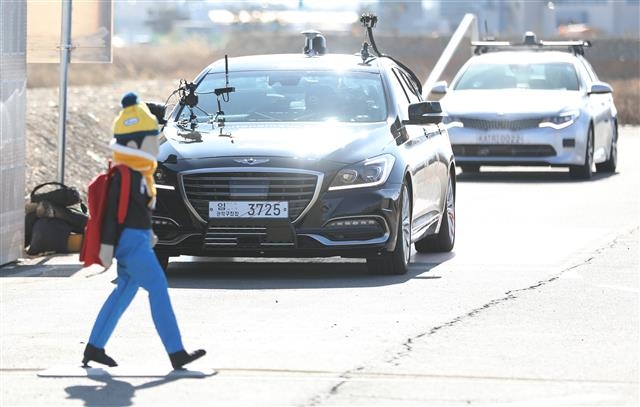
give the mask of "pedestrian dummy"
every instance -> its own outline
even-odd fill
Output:
[[[191,353],[185,352],[176,318],[169,297],[167,280],[153,250],[156,239],[151,226],[151,212],[155,206],[156,192],[153,177],[157,164],[156,157],[158,153],[158,120],[149,110],[147,105],[139,101],[136,93],[127,93],[122,100],[122,109],[114,122],[114,137],[110,143],[113,163],[125,165],[130,173],[130,189],[125,222],[120,224],[116,221],[121,190],[121,174],[116,170],[109,183],[100,241],[100,260],[105,269],[111,265],[114,255],[117,260],[117,285],[100,310],[90,335],[82,361],[85,368],[90,361],[110,366],[117,366],[116,362],[106,354],[104,349],[120,318],[133,299],[140,287],[147,291],[154,324],[174,369],[182,369],[184,365],[204,356],[205,350],[198,350]]]

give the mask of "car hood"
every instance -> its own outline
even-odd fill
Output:
[[[306,123],[302,124],[290,123],[283,124],[257,123],[227,124],[222,130],[222,136],[219,128],[201,124],[194,132],[171,124],[165,127],[162,138],[161,155],[175,154],[179,160],[204,159],[226,157],[275,157],[314,160],[328,160],[343,163],[353,163],[383,153],[387,145],[393,141],[387,123]]]
[[[450,116],[464,115],[471,116],[498,114],[499,115],[543,115],[554,115],[566,110],[579,108],[582,96],[580,92],[563,90],[559,91],[547,90],[511,89],[505,90],[465,90],[448,92],[441,101],[443,110]]]

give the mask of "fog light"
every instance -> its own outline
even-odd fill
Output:
[[[360,219],[347,219],[331,221],[324,226],[329,228],[333,227],[343,227],[366,226],[374,226],[378,224],[377,220],[370,218],[364,218]]]
[[[153,230],[160,240],[170,240],[174,238],[178,235],[178,231],[180,227],[178,223],[174,220],[169,218],[162,217],[158,217],[154,216],[152,219],[152,224]]]
[[[364,217],[360,218],[344,218],[332,220],[323,225],[326,232],[322,233],[331,240],[336,241],[363,240],[362,241],[378,238],[385,235],[386,231],[385,223],[383,219],[379,217]]]
[[[567,138],[563,139],[563,147],[575,147],[575,139],[573,138]]]

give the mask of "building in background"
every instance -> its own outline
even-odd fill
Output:
[[[27,0],[15,1],[0,1],[0,265],[14,261],[23,255],[24,239],[24,224],[25,214],[24,201],[25,179],[25,123],[26,101],[26,38]]]
[[[640,0],[591,0],[578,2],[566,0],[557,0],[553,2],[556,14],[556,21],[560,34],[567,36],[586,30],[593,35],[598,35],[640,39]]]
[[[526,31],[534,31],[540,37],[548,38],[562,36],[567,37],[602,36],[611,37],[640,38],[640,0],[508,0],[477,0],[472,2],[438,1],[440,16],[448,23],[449,31],[454,30],[466,12],[477,15],[481,35],[516,38]]]

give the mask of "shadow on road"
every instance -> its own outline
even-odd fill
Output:
[[[68,262],[69,254],[52,254],[34,258],[22,259],[19,261],[0,266],[0,278],[5,277],[12,277],[18,275],[21,277],[69,277],[80,271],[83,267],[81,263],[75,262]],[[74,259],[77,260],[77,255]]]
[[[590,180],[581,180],[571,178],[568,171],[553,171],[503,170],[482,169],[480,172],[467,172],[459,173],[456,178],[457,182],[498,183],[567,183],[575,184],[576,183],[591,183],[601,181],[617,175],[619,173],[594,173]]]
[[[177,376],[170,373],[164,377],[135,386],[128,382],[123,380],[118,380],[107,373],[97,376],[91,376],[88,378],[100,383],[95,385],[80,385],[67,387],[65,390],[68,394],[67,399],[78,400],[82,400],[85,406],[105,406],[109,405],[116,406],[130,406],[134,404],[133,400],[136,390],[140,390],[155,387],[169,383],[185,377]]]
[[[440,279],[439,275],[432,273],[432,269],[440,263],[415,262],[410,265],[409,270],[405,275],[378,275],[369,273],[365,262],[342,262],[338,261],[324,262],[320,259],[318,262],[283,260],[261,262],[253,259],[249,262],[244,259],[224,259],[208,258],[190,262],[179,261],[170,263],[167,272],[170,287],[201,289],[205,288],[246,290],[255,289],[333,288],[358,287],[373,287],[400,284],[415,278],[426,279]]]

